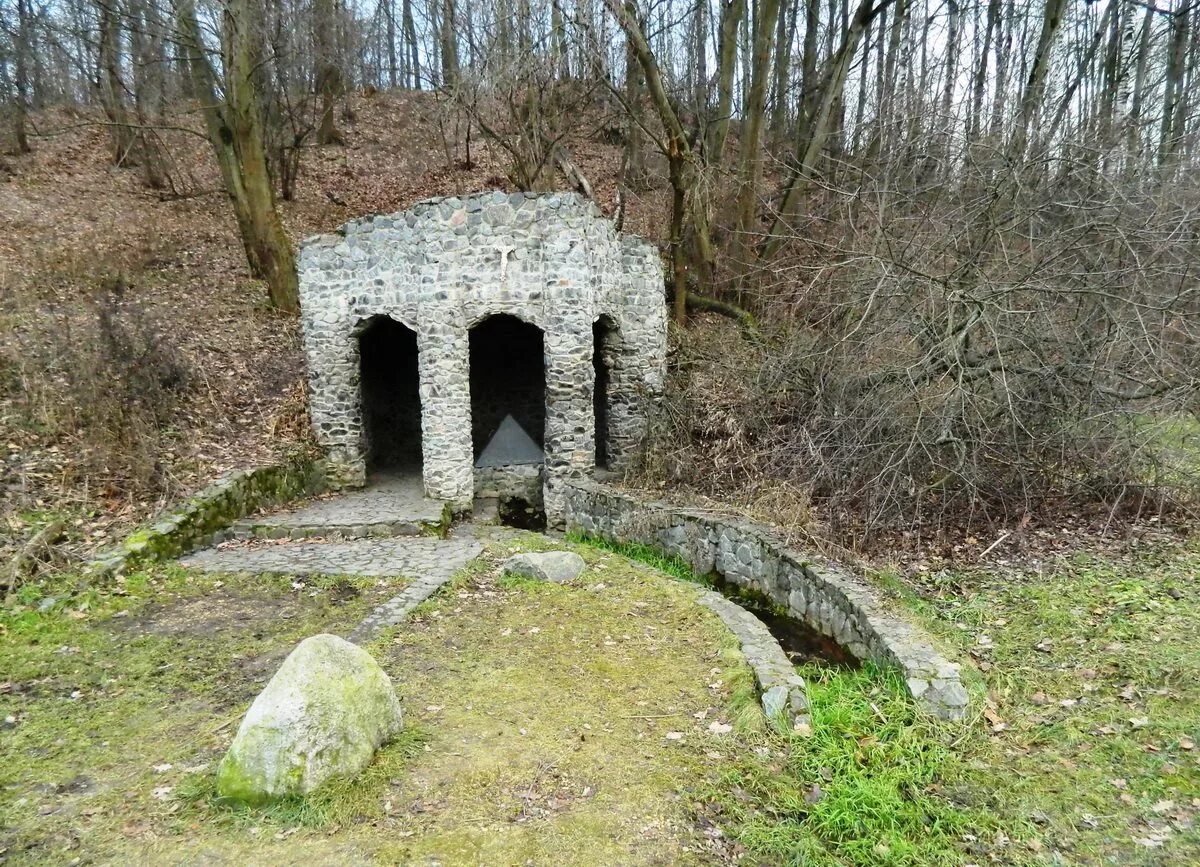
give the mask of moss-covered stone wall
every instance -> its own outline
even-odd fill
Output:
[[[565,491],[565,520],[567,529],[615,542],[647,544],[668,556],[679,557],[698,574],[716,574],[737,586],[758,592],[802,622],[835,641],[855,657],[902,669],[911,694],[940,718],[961,719],[965,714],[969,696],[962,683],[959,665],[944,658],[920,629],[891,613],[868,582],[845,567],[789,547],[773,528],[744,520],[647,500],[597,483],[571,481]]]
[[[307,458],[295,457],[282,463],[226,473],[182,503],[159,515],[154,521],[131,534],[117,547],[103,553],[89,564],[92,572],[104,574],[118,574],[151,562],[180,556],[211,540],[213,535],[244,516],[262,508],[319,492],[326,486],[321,466]]]

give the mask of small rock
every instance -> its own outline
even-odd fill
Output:
[[[576,579],[584,571],[586,564],[582,557],[572,552],[564,551],[518,554],[508,559],[503,566],[503,574],[530,578],[558,583],[568,583]]]
[[[786,687],[781,685],[777,685],[765,691],[762,696],[761,701],[764,712],[770,719],[783,713],[786,707],[788,696],[788,692]]]

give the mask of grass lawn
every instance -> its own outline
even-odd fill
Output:
[[[885,573],[876,577],[897,603],[929,628],[955,658],[973,661],[974,718],[963,725],[937,724],[913,709],[896,674],[872,670],[800,669],[809,681],[815,734],[811,739],[770,733],[731,762],[704,806],[753,863],[808,865],[915,865],[1004,863],[1192,865],[1200,862],[1200,747],[1200,545],[1186,545],[1157,544],[1127,555],[1077,553],[1036,570],[944,572],[916,587]],[[627,548],[625,553],[655,561],[654,554]],[[677,573],[678,564],[656,564]]]
[[[965,726],[934,723],[912,706],[894,673],[807,667],[815,734],[780,733],[761,716],[746,665],[718,620],[693,602],[693,586],[614,553],[576,544],[590,568],[576,587],[497,579],[495,550],[370,648],[396,682],[406,712],[406,729],[361,778],[261,810],[238,809],[217,799],[212,774],[249,702],[298,640],[319,631],[347,632],[374,603],[395,593],[396,582],[346,578],[299,582],[283,576],[208,576],[162,567],[100,593],[69,580],[25,588],[20,603],[0,612],[0,859],[16,864],[131,863],[700,864],[911,865],[1025,863],[1188,865],[1200,861],[1196,816],[1200,809],[1200,658],[1195,642],[1197,549],[1160,547],[1126,559],[1077,556],[1038,573],[945,573],[915,592],[885,574],[880,580],[954,651],[978,664],[978,716]]]
[[[166,568],[135,576],[115,593],[78,592],[66,584],[25,588],[22,604],[3,612],[0,652],[5,660],[0,711],[7,720],[0,746],[0,857],[10,863],[384,863],[517,864],[710,863],[721,860],[725,841],[696,819],[687,793],[712,784],[727,754],[741,749],[727,719],[754,717],[751,678],[734,641],[714,615],[694,602],[695,588],[620,557],[587,551],[593,565],[578,588],[497,579],[494,559],[482,561],[369,647],[394,679],[405,709],[406,728],[361,778],[256,811],[222,803],[215,792],[214,770],[249,702],[300,638],[320,631],[347,632],[375,602],[395,593],[397,583],[355,578],[301,583],[285,576],[203,575]]]
[[[946,773],[938,788],[947,798],[1001,817],[1012,828],[1032,827],[1031,852],[1055,863],[1200,864],[1200,669],[1200,545],[1155,544],[1122,556],[1077,553],[1037,569],[948,573],[930,580],[920,598],[904,594],[916,612],[963,657],[976,660],[986,694],[979,723],[957,741],[954,771]],[[990,856],[997,841],[980,836],[977,849]]]

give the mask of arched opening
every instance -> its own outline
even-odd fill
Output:
[[[610,395],[611,375],[615,359],[616,339],[616,324],[608,315],[601,315],[593,325],[594,410],[595,426],[595,467],[608,470],[610,462]]]
[[[476,507],[480,514],[495,513],[502,523],[533,529],[544,529],[543,490],[546,383],[542,330],[512,316],[500,314],[488,318],[469,332],[470,382]]]
[[[374,316],[359,335],[362,410],[368,471],[420,471],[422,464],[422,433],[417,338],[412,330],[387,316]]]
[[[498,313],[471,329],[469,336],[471,409],[474,456],[477,461],[500,431],[506,418],[510,416],[540,451],[544,448],[545,402],[545,370],[542,330],[509,315]],[[527,449],[519,449],[519,463],[541,462],[540,456],[535,462]],[[504,436],[511,434],[511,428],[505,427]]]

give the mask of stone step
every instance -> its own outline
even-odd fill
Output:
[[[500,523],[499,514],[499,497],[476,497],[473,502],[472,521],[477,524],[491,525]]]
[[[377,521],[366,523],[340,523],[331,521],[318,523],[286,523],[265,519],[260,521],[246,520],[236,522],[223,533],[218,541],[256,539],[279,540],[295,540],[317,538],[360,539],[423,536],[442,536],[446,529],[441,521],[436,522],[404,519],[393,521]]]

